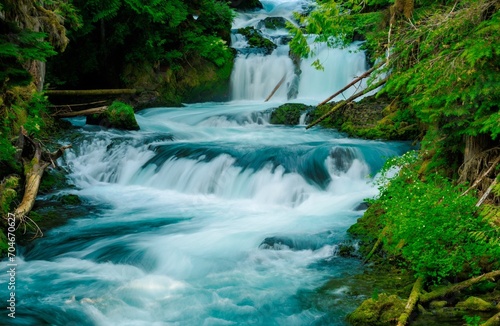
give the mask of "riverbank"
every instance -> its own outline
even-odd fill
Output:
[[[433,156],[425,151],[411,152],[400,158],[391,158],[381,172],[381,178],[377,180],[380,192],[376,198],[368,200],[370,206],[359,220],[348,231],[359,244],[358,254],[369,266],[361,276],[353,276],[353,280],[366,277],[372,280],[372,287],[345,280],[341,281],[350,284],[345,291],[356,293],[369,290],[362,295],[367,299],[347,318],[352,325],[391,325],[405,313],[406,302],[417,279],[423,280],[423,288],[417,291],[422,297],[440,287],[451,287],[454,283],[467,282],[471,277],[486,273],[493,276],[499,268],[500,252],[498,238],[498,199],[500,189],[493,187],[496,181],[492,180],[493,196],[484,204],[474,192],[459,184],[442,175],[428,172]],[[500,278],[496,276],[487,280],[469,285],[460,290],[447,292],[427,301],[420,299],[421,303],[407,313],[412,325],[461,325],[465,322],[469,325],[490,325],[500,309]],[[323,127],[336,129],[358,137],[384,139],[415,139],[416,127],[408,123],[408,116],[403,121],[391,108],[394,102],[372,97],[347,106],[322,122]],[[317,108],[299,104],[284,104],[271,113],[271,122],[283,124],[297,124],[300,116],[307,123],[328,112],[328,107]],[[334,279],[315,293],[326,302],[331,302],[330,283],[336,285],[340,280]],[[434,148],[426,142],[423,149]],[[404,279],[404,285],[397,281]]]

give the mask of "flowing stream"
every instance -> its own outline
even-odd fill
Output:
[[[203,103],[187,105],[182,108],[153,108],[137,113],[141,131],[128,132],[84,126],[61,162],[75,187],[64,192],[77,194],[90,206],[98,208],[55,229],[26,247],[18,247],[16,286],[17,311],[15,320],[5,320],[6,312],[0,317],[6,324],[31,325],[345,325],[344,316],[355,307],[344,302],[346,288],[341,288],[329,294],[336,304],[327,312],[309,303],[307,296],[329,279],[358,272],[362,266],[355,260],[338,257],[337,248],[346,238],[346,230],[362,213],[355,208],[366,198],[375,195],[377,190],[370,181],[388,157],[402,154],[409,146],[405,143],[350,139],[334,131],[317,128],[306,131],[303,126],[286,127],[269,125],[270,109],[289,100],[290,89],[295,88],[296,102],[319,101],[351,80],[366,68],[363,53],[321,48],[318,54],[324,56],[325,74],[310,70],[305,61],[298,76],[287,54],[286,45],[279,42],[285,30],[267,31],[281,45],[270,55],[243,53],[237,58],[231,86],[234,100],[226,103]],[[266,9],[253,13],[240,14],[235,21],[235,28],[258,24],[262,17],[279,15],[289,18],[292,10],[301,10],[311,5],[310,1],[262,1]],[[262,102],[284,73],[288,82],[269,103]],[[7,285],[3,276],[0,282],[3,294]],[[245,43],[235,34],[233,42]],[[1,262],[2,270],[7,270],[6,262]],[[257,77],[267,81],[264,87]]]

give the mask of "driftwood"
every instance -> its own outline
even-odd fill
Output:
[[[320,103],[319,102],[318,106],[325,104],[346,90],[358,82],[367,77],[374,71],[380,67],[384,64],[384,62],[380,62],[382,63],[377,64],[367,71],[360,76],[355,79],[350,83]]]
[[[490,279],[495,279],[500,277],[500,270],[496,270],[467,280],[450,286],[445,288],[443,288],[427,293],[421,295],[419,301],[423,303],[429,302],[438,298],[444,297],[449,294],[458,292],[480,282]]]
[[[61,112],[52,114],[53,117],[57,117],[61,118],[66,117],[85,116],[93,114],[97,114],[105,112],[108,108],[108,106],[104,106],[100,107],[83,110],[77,111]]]
[[[267,98],[266,97],[265,102],[269,101],[269,100],[275,93],[280,87],[283,83],[285,81],[286,75],[286,73],[274,88]]]
[[[423,287],[424,281],[422,277],[419,277],[414,284],[407,303],[405,307],[405,311],[399,317],[397,326],[404,326],[407,324],[408,320],[412,313],[418,301]]]
[[[310,124],[306,126],[306,129],[308,129],[323,121],[333,113],[359,97],[360,97],[373,90],[383,85],[387,82],[388,78],[389,77],[387,77],[372,85],[364,90],[353,95],[346,100],[340,102],[336,105],[328,112]]]
[[[138,91],[135,89],[97,89],[93,90],[48,90],[44,93],[49,96],[86,96],[107,95],[113,95],[132,94],[136,94]]]
[[[23,145],[21,157],[23,163],[25,179],[25,184],[24,195],[21,202],[14,212],[16,221],[22,222],[30,211],[33,208],[40,184],[42,176],[46,168],[50,165],[55,165],[55,161],[61,156],[66,149],[71,147],[71,145],[63,146],[56,151],[52,153],[44,151],[40,143],[29,136],[24,128],[21,126],[20,141],[17,143]]]

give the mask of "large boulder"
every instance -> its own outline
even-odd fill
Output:
[[[270,121],[271,124],[295,125],[299,125],[300,117],[303,113],[310,111],[314,109],[314,107],[303,104],[297,103],[288,103],[280,106],[272,111]]]
[[[134,110],[131,106],[119,101],[114,101],[105,112],[98,114],[94,114],[87,116],[87,124],[99,125],[108,128],[113,128],[125,130],[140,130],[139,126],[135,118]]]

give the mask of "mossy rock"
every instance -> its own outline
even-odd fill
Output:
[[[429,308],[433,309],[437,309],[444,308],[448,303],[449,302],[443,300],[441,301],[434,301],[430,302],[429,307]]]
[[[64,172],[60,170],[56,169],[48,169],[43,175],[39,189],[39,193],[44,194],[68,187],[66,176]]]
[[[68,194],[60,197],[59,200],[63,205],[71,205],[73,206],[80,205],[82,202],[79,196],[72,194]]]
[[[405,301],[402,300],[395,295],[389,296],[383,293],[376,298],[371,298],[363,302],[355,311],[348,315],[347,320],[353,325],[379,326],[388,325],[393,325],[394,323],[404,310],[405,305]]]
[[[231,0],[230,5],[231,7],[239,9],[262,9],[263,7],[262,3],[258,0]]]
[[[113,128],[125,130],[140,130],[139,126],[135,118],[134,110],[131,106],[119,101],[114,101],[109,107],[106,111],[100,114],[95,114],[87,116],[87,124],[99,125],[105,127],[109,128]]]
[[[251,48],[259,48],[264,50],[264,54],[270,54],[276,49],[277,45],[270,40],[262,36],[260,32],[253,27],[247,27],[238,29],[238,33],[239,33],[246,37]]]
[[[491,311],[496,309],[495,305],[484,300],[480,298],[471,296],[464,301],[462,301],[456,304],[456,308],[469,311]]]
[[[259,23],[259,28],[263,26],[268,29],[281,29],[286,27],[286,23],[287,21],[285,18],[281,17],[267,17]]]
[[[299,124],[301,114],[305,112],[313,109],[314,107],[303,104],[295,103],[288,103],[283,105],[282,105],[272,111],[270,121],[271,124],[295,125]]]

